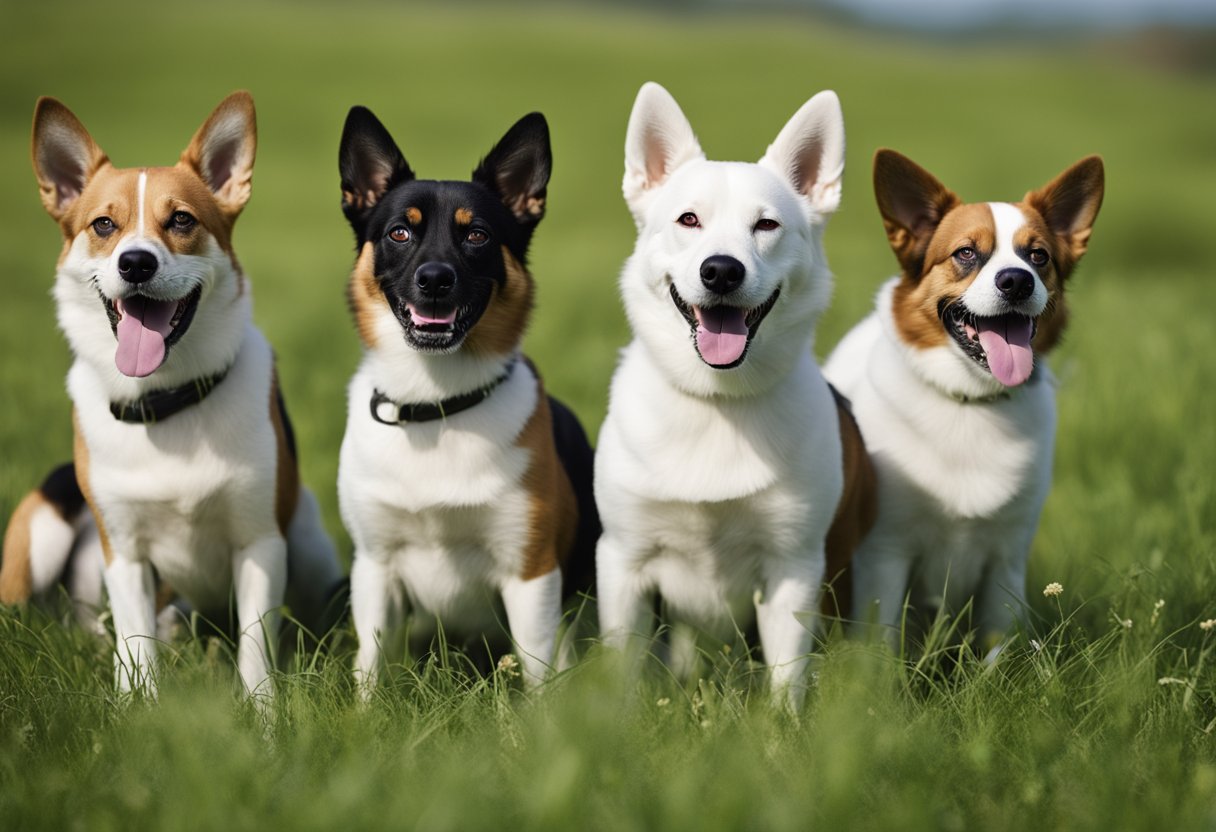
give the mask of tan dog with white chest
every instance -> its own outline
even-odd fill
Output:
[[[219,104],[173,167],[115,168],[72,112],[52,98],[39,100],[33,123],[33,161],[44,205],[65,236],[54,288],[59,322],[75,354],[67,384],[74,406],[76,483],[92,514],[85,518],[69,484],[54,494],[44,488],[26,498],[10,523],[4,554],[5,601],[24,600],[66,561],[72,546],[100,547],[117,644],[116,663],[119,687],[155,690],[156,580],[165,581],[196,610],[225,622],[233,593],[240,635],[238,661],[241,678],[251,693],[269,693],[270,652],[287,583],[290,548],[294,612],[305,621],[318,616],[340,575],[334,549],[321,525],[315,502],[299,485],[294,446],[268,343],[252,323],[250,288],[232,249],[232,227],[250,195],[256,136],[253,99],[238,91]]]

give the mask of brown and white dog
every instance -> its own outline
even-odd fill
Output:
[[[879,475],[879,519],[855,557],[855,618],[878,621],[895,640],[906,597],[919,610],[947,609],[957,613],[974,596],[974,622],[984,644],[995,648],[1025,607],[1025,568],[1030,547],[1051,481],[1055,420],[1055,383],[1041,358],[1058,342],[1067,318],[1065,284],[1085,251],[1103,197],[1104,169],[1099,157],[1087,157],[1017,203],[965,203],[924,169],[894,151],[882,150],[875,157],[874,180],[879,209],[902,272],[879,290],[877,310],[845,336],[825,365],[826,376],[850,398]]]
[[[347,289],[365,356],[349,387],[349,412],[339,471],[339,505],[356,548],[351,577],[352,612],[359,640],[356,675],[365,696],[377,679],[383,643],[408,614],[412,642],[421,647],[440,624],[451,641],[501,648],[509,632],[529,684],[538,681],[554,661],[563,596],[589,587],[598,522],[592,497],[592,450],[572,413],[546,394],[536,370],[521,354],[521,343],[533,304],[534,282],[525,265],[531,237],[544,212],[551,162],[548,126],[539,112],[523,117],[490,151],[468,181],[418,180],[382,123],[366,108],[354,107],[348,115],[339,150],[344,212],[355,233],[358,257]]]
[[[251,95],[239,91],[226,98],[199,129],[174,167],[116,168],[68,108],[52,98],[39,99],[33,121],[33,163],[45,208],[60,225],[64,240],[54,287],[58,319],[75,356],[67,382],[75,412],[74,478],[62,472],[21,503],[6,534],[2,585],[5,601],[17,601],[46,588],[75,547],[101,553],[116,639],[116,671],[120,689],[155,688],[156,582],[166,582],[197,611],[225,622],[233,596],[239,629],[238,666],[249,692],[269,693],[270,653],[291,568],[292,610],[303,620],[316,619],[341,575],[332,544],[321,525],[315,500],[299,485],[292,432],[279,390],[271,348],[252,323],[250,287],[232,248],[233,225],[249,197],[256,142],[255,112]],[[85,517],[80,497],[92,511]]]

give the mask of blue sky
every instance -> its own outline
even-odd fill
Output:
[[[1081,24],[1103,28],[1127,28],[1159,23],[1216,25],[1216,0],[822,0],[825,4],[845,9],[877,22],[918,27],[971,26],[1002,22],[1047,26],[1057,23]]]

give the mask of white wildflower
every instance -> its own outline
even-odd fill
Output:
[[[1150,622],[1151,625],[1155,625],[1165,604],[1165,599],[1159,599],[1155,602]]]
[[[657,700],[656,705],[661,708],[667,707],[671,702],[670,698],[666,697],[662,697]]]
[[[1132,629],[1133,625],[1133,620],[1129,618],[1127,619],[1123,619],[1119,622],[1124,629],[1128,630]]]
[[[497,669],[508,678],[515,678],[519,676],[519,663],[513,654],[506,654],[500,658],[497,664]]]
[[[1044,589],[1042,594],[1046,597],[1053,597],[1061,595],[1064,588],[1059,582],[1050,582]]]
[[[1208,620],[1201,621],[1198,626],[1202,631],[1207,632],[1216,628],[1216,619],[1206,619]]]

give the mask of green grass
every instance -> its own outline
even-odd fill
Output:
[[[0,267],[5,275],[0,324],[0,516],[70,449],[69,409],[61,380],[70,361],[48,297],[60,237],[40,207],[27,155],[34,98],[51,93],[72,107],[119,165],[172,161],[213,105],[238,86],[254,92],[261,122],[254,197],[238,227],[236,245],[256,288],[256,318],[276,347],[309,483],[319,494],[329,527],[348,554],[333,492],[346,391],[359,352],[342,297],[353,245],[338,208],[336,146],[346,108],[359,102],[375,109],[422,176],[461,177],[519,115],[539,108],[551,121],[556,159],[549,211],[532,248],[540,302],[527,344],[553,391],[570,402],[593,433],[601,421],[616,351],[628,338],[615,284],[634,232],[619,193],[624,125],[638,85],[659,79],[679,98],[712,157],[757,158],[790,114],[817,89],[835,87],[843,101],[850,143],[843,208],[826,233],[838,291],[818,336],[821,355],[868,309],[874,289],[894,267],[870,195],[868,163],[876,147],[893,146],[921,162],[970,199],[1014,199],[1089,152],[1105,155],[1109,190],[1087,257],[1072,287],[1074,323],[1052,362],[1062,383],[1055,483],[1032,554],[1029,583],[1036,650],[1024,639],[994,669],[957,656],[939,639],[920,660],[834,639],[817,660],[818,681],[800,721],[771,711],[744,658],[718,656],[704,679],[681,686],[654,668],[634,687],[595,648],[580,666],[530,695],[500,672],[485,680],[464,673],[459,656],[405,668],[368,708],[355,706],[348,673],[353,636],[337,632],[330,654],[295,656],[279,674],[279,702],[268,729],[237,694],[230,652],[216,641],[173,644],[159,703],[115,702],[107,647],[40,610],[0,611],[0,825],[7,829],[415,827],[428,829],[555,828],[1195,829],[1216,827],[1216,636],[1196,623],[1216,615],[1216,355],[1211,296],[1216,81],[1118,63],[1109,51],[1056,39],[1043,46],[902,40],[783,16],[648,16],[539,7],[512,13],[489,4],[444,11],[384,2],[242,4],[221,0],[201,6],[45,2],[0,8]],[[1056,579],[1066,586],[1057,606],[1038,590]]]

